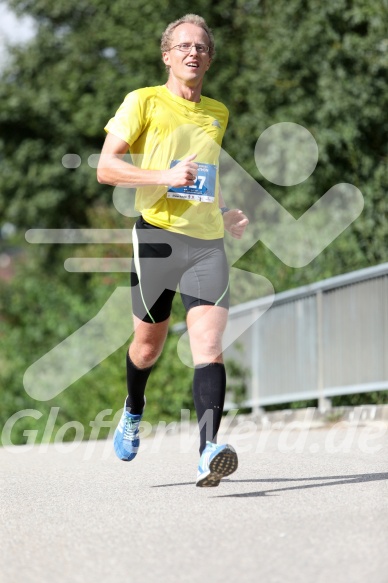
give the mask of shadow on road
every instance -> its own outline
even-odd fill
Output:
[[[312,484],[301,484],[297,486],[291,486],[267,490],[262,490],[251,492],[228,494],[217,496],[222,498],[227,497],[235,497],[239,498],[248,497],[262,497],[286,491],[333,486],[371,482],[388,479],[388,473],[375,473],[373,474],[343,475],[344,476],[323,476],[303,478],[278,478],[256,479],[248,479],[240,480],[224,479],[222,483],[226,484],[247,483],[269,483],[292,482],[318,481],[325,480],[330,480],[332,481]],[[151,486],[154,488],[193,485],[193,482],[186,482],[182,483],[162,484]]]

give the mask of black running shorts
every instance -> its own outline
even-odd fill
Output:
[[[223,239],[205,240],[178,234],[153,226],[140,217],[135,224],[133,231],[133,253],[131,279],[132,307],[134,315],[145,322],[156,323],[166,320],[170,315],[172,302],[178,286],[187,313],[192,307],[203,305],[217,305],[225,308],[229,308],[229,271],[225,253]]]

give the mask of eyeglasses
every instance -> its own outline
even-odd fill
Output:
[[[182,43],[172,47],[167,51],[169,51],[175,48],[182,52],[189,53],[194,45],[196,50],[199,53],[208,53],[210,49],[210,47],[206,45],[202,44],[188,43]]]

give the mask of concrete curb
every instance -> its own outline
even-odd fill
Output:
[[[364,405],[357,407],[346,406],[340,407],[335,407],[325,410],[320,410],[317,408],[289,409],[270,412],[262,411],[258,413],[247,415],[237,415],[235,419],[238,423],[245,419],[249,419],[255,422],[258,427],[264,428],[269,425],[281,428],[292,423],[296,427],[300,427],[307,426],[312,428],[325,427],[337,423],[357,425],[361,426],[376,422],[383,423],[388,425],[388,405]]]

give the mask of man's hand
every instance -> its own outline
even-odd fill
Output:
[[[249,221],[245,214],[241,210],[237,209],[233,209],[228,211],[223,214],[224,224],[225,229],[231,234],[231,236],[237,239],[241,239],[246,228],[249,223]]]
[[[172,168],[163,172],[163,177],[162,182],[167,185],[172,187],[191,186],[195,183],[197,176],[198,168],[198,164],[193,161],[197,154],[192,154],[178,163]]]

